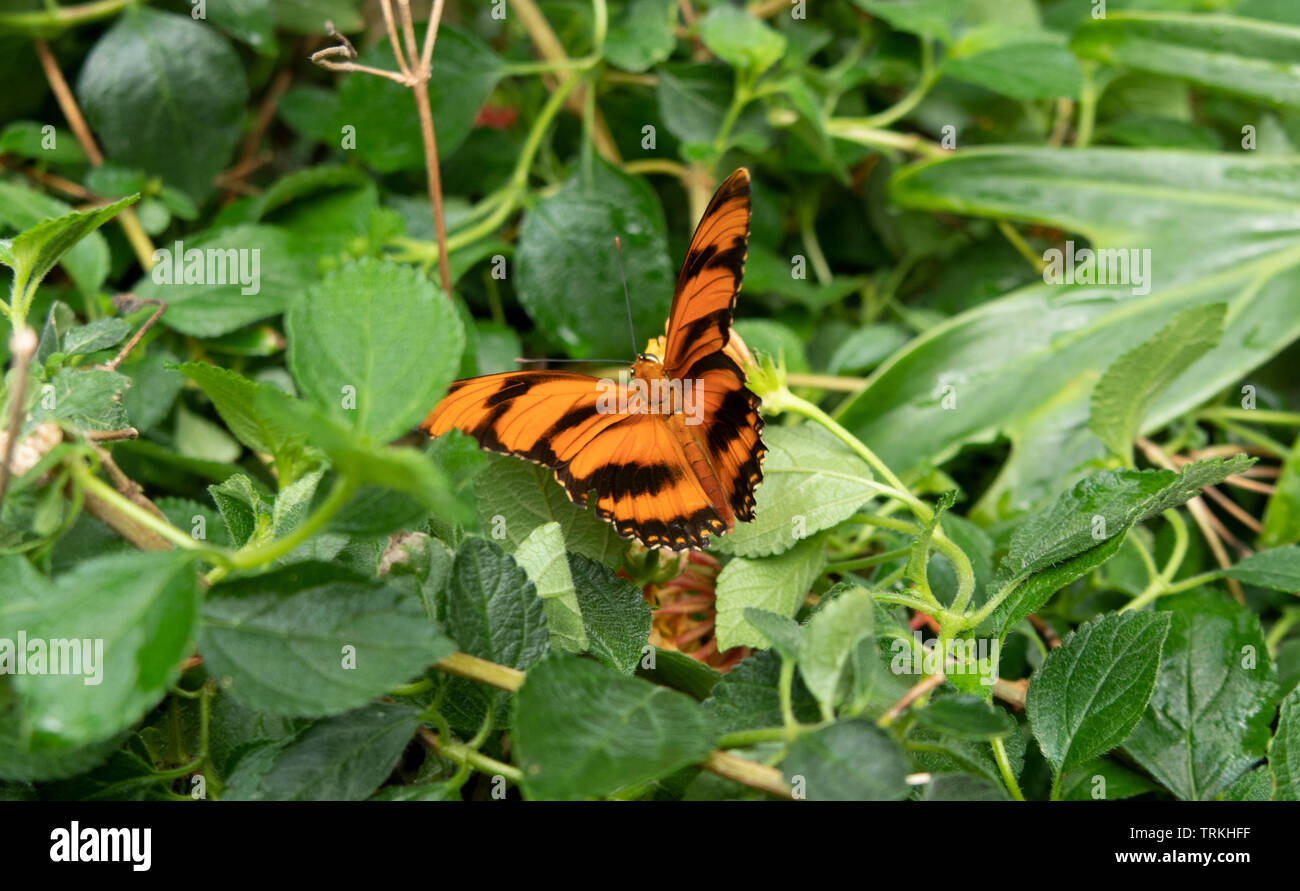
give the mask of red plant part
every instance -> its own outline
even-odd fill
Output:
[[[654,610],[649,642],[659,648],[681,652],[722,672],[727,672],[752,652],[750,647],[734,647],[719,653],[715,636],[716,610],[716,578],[721,566],[716,559],[704,552],[688,551],[678,557],[678,574],[668,582],[645,584],[643,594]]]

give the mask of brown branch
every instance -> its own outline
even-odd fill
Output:
[[[1053,628],[1040,617],[1036,614],[1030,614],[1027,618],[1038,633],[1043,639],[1050,650],[1061,646],[1062,642]]]
[[[898,720],[909,707],[919,699],[942,684],[946,679],[944,673],[939,672],[924,678],[907,691],[886,713],[877,723],[882,727],[888,726]]]
[[[724,750],[714,750],[700,766],[703,770],[777,797],[789,800],[793,798],[792,790],[779,769],[740,757]]]
[[[159,299],[137,299],[131,294],[122,294],[115,297],[113,301],[116,307],[125,312],[129,312],[140,306],[151,305],[158,306],[156,310],[124,345],[113,359],[98,368],[103,370],[114,371],[141,340],[145,334],[158,320],[167,309],[166,301]]]

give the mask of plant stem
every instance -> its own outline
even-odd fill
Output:
[[[34,330],[17,320],[9,345],[12,366],[14,370],[14,382],[8,396],[10,401],[8,422],[4,431],[4,442],[3,453],[0,457],[0,508],[2,510],[10,479],[13,456],[18,442],[21,437],[27,384],[31,363],[40,342]]]
[[[1009,793],[1015,801],[1025,801],[1023,793],[1011,768],[1008,756],[1002,739],[993,739],[991,745],[998,768]]]
[[[886,127],[910,113],[920,103],[939,77],[939,73],[933,63],[934,51],[933,46],[929,40],[921,38],[921,76],[912,90],[893,106],[876,114],[863,117],[842,120],[855,122],[866,128],[881,128]]]
[[[1238,420],[1267,425],[1284,426],[1300,426],[1300,412],[1258,409],[1249,409],[1229,407],[1213,407],[1198,411],[1196,417],[1204,419],[1217,419]]]
[[[56,28],[65,28],[110,17],[124,9],[133,0],[96,0],[98,1],[71,6],[53,6],[47,10],[0,13],[0,27],[10,30],[44,32]]]
[[[141,507],[101,480],[83,462],[77,461],[71,464],[74,474],[86,491],[109,505],[117,512],[125,516],[135,523],[148,529],[176,547],[196,552],[212,562],[222,565],[231,563],[232,556],[210,546],[202,544],[186,533]]]
[[[911,550],[911,546],[904,546],[893,550],[865,557],[828,564],[824,572],[841,574],[867,568],[891,561],[898,558],[907,556]]]
[[[351,498],[358,485],[351,477],[341,475],[325,500],[315,512],[289,534],[257,547],[243,549],[234,553],[229,560],[230,566],[237,569],[261,567],[268,564],[292,551],[322,529]]]

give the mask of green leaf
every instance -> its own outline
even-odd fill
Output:
[[[1058,775],[1104,753],[1123,742],[1141,718],[1152,693],[1160,663],[1161,649],[1169,630],[1169,617],[1158,613],[1111,613],[1080,626],[1052,651],[1030,681],[1026,705],[1028,719],[1044,755]]]
[[[425,158],[415,101],[410,89],[385,78],[368,76],[344,78],[339,88],[338,116],[333,126],[333,141],[337,146],[344,126],[355,127],[356,150],[368,165],[383,173],[412,169],[423,169]],[[445,23],[439,28],[428,89],[440,157],[446,157],[456,150],[470,132],[477,113],[506,72],[499,57],[473,34]],[[398,68],[387,40],[361,53],[358,63],[392,71]],[[424,28],[417,28],[417,45],[422,45]]]
[[[365,799],[389,776],[419,725],[419,710],[403,704],[372,703],[356,710],[313,723],[295,736],[248,752],[237,761],[222,796],[224,800],[353,801]]]
[[[525,791],[530,798],[571,800],[608,795],[623,787],[650,781],[707,758],[714,745],[715,735],[705,710],[688,696],[635,678],[625,677],[596,664],[572,656],[555,654],[534,665],[518,694],[514,738],[519,765],[524,772]]]
[[[1010,457],[971,513],[982,524],[1006,520],[1055,496],[1062,479],[1074,479],[1089,460],[1103,457],[1103,446],[1086,427],[1094,383],[1116,358],[1150,338],[1177,313],[1194,306],[1226,302],[1229,309],[1222,341],[1155,401],[1139,432],[1145,436],[1225,390],[1300,336],[1300,319],[1286,309],[1300,284],[1300,239],[1283,237],[1300,183],[1300,163],[1294,157],[1118,149],[1001,148],[970,148],[947,158],[911,166],[894,177],[890,195],[904,207],[1029,221],[1076,232],[1117,261],[1149,248],[1151,262],[1126,284],[1035,284],[975,307],[932,327],[873,374],[870,385],[840,410],[836,418],[899,474],[950,459],[965,446],[1004,438],[1011,444]],[[1241,183],[1250,183],[1250,207],[1241,206]]]
[[[1281,24],[1228,16],[1149,12],[1114,12],[1100,19],[1088,19],[1075,31],[1070,47],[1077,55],[1119,67],[1184,79],[1204,87],[1220,90],[1268,104],[1300,106],[1300,28]]]
[[[238,440],[252,450],[271,454],[275,458],[281,484],[291,483],[306,467],[308,460],[305,452],[302,433],[281,416],[267,413],[261,409],[278,401],[287,402],[291,397],[267,385],[254,382],[232,371],[206,363],[193,362],[169,366],[196,383],[212,401],[225,424]]]
[[[941,68],[944,75],[989,89],[1015,99],[1028,100],[1063,98],[1077,99],[1081,92],[1083,80],[1079,62],[1065,45],[1065,40],[1048,32],[1036,32],[1024,39],[1008,38],[1008,42],[945,58]],[[1034,77],[1026,77],[1025,72],[1034,72]]]
[[[1227,306],[1223,304],[1208,304],[1187,309],[1176,316],[1150,340],[1119,358],[1108,368],[1093,392],[1089,426],[1114,454],[1131,461],[1132,447],[1146,415],[1158,396],[1165,390],[1198,359],[1217,345],[1222,333]]]
[[[1008,797],[1005,788],[989,778],[965,773],[935,774],[926,786],[923,801],[1007,801]]]
[[[672,270],[668,255],[665,218],[657,196],[644,181],[625,174],[602,160],[595,160],[590,188],[584,185],[580,175],[569,181],[557,192],[536,202],[523,216],[516,253],[517,276],[515,281],[521,305],[539,330],[576,357],[616,358],[627,354],[629,336],[625,328],[610,322],[623,286],[613,240],[620,236],[627,288],[637,297],[632,305],[634,327],[641,337],[662,331],[673,289]]]
[[[43,387],[32,413],[35,421],[58,420],[78,429],[89,430],[120,430],[128,426],[128,418],[119,396],[130,384],[130,379],[121,373],[99,369],[77,369],[63,368]]]
[[[854,0],[855,4],[873,15],[880,17],[896,28],[926,37],[938,39],[947,42],[951,40],[950,26],[960,18],[967,0]]]
[[[1248,584],[1290,593],[1300,593],[1300,546],[1290,545],[1259,552],[1222,571],[1223,575]]]
[[[1099,758],[1080,765],[1066,773],[1061,782],[1061,800],[1122,800],[1157,789],[1157,785],[1145,776],[1106,758]]]
[[[720,651],[743,645],[762,647],[766,639],[744,619],[745,607],[756,607],[790,617],[805,599],[812,584],[822,572],[827,560],[823,537],[817,536],[803,541],[789,550],[774,557],[752,559],[741,557],[731,560],[717,577],[717,594],[716,637]]]
[[[1055,593],[1103,564],[1116,554],[1124,543],[1126,536],[1116,535],[1097,546],[1055,565],[1034,574],[1021,584],[1003,601],[990,617],[990,621],[999,639],[1004,640],[1009,632],[1029,615],[1041,609]]]
[[[936,699],[923,708],[915,709],[912,713],[920,724],[938,733],[955,738],[976,741],[985,741],[1002,738],[1016,730],[1016,723],[1005,711],[995,708],[976,695],[960,694]]]
[[[872,637],[874,629],[874,604],[869,591],[853,585],[834,595],[826,594],[820,607],[807,623],[799,643],[798,656],[799,669],[806,685],[822,705],[823,714],[829,716],[832,710],[850,695],[850,683],[853,679],[853,657],[861,642]]]
[[[246,44],[261,54],[273,54],[277,48],[274,31],[273,0],[225,0],[225,2],[214,3],[207,11],[210,22],[231,37]]]
[[[1282,702],[1278,727],[1269,747],[1269,768],[1273,785],[1272,799],[1279,801],[1300,801],[1300,689],[1292,691]]]
[[[776,652],[768,650],[754,653],[724,675],[712,689],[704,705],[722,733],[783,725],[779,691],[781,660]],[[792,689],[792,707],[796,720],[802,723],[814,723],[821,718],[816,701],[796,672]]]
[[[286,317],[290,365],[301,391],[330,419],[378,442],[385,442],[413,428],[431,410],[452,379],[464,344],[463,326],[449,302],[420,273],[410,267],[365,258],[334,273],[292,305]]]
[[[632,0],[610,25],[605,45],[605,57],[611,64],[631,72],[643,72],[669,58],[677,43],[673,30],[677,17],[677,7],[674,0]]]
[[[1205,588],[1160,599],[1160,607],[1172,613],[1173,620],[1150,707],[1123,746],[1130,756],[1175,795],[1182,800],[1207,800],[1231,784],[1265,754],[1274,709],[1275,675],[1256,615],[1218,591]]]
[[[523,567],[543,602],[552,648],[580,654],[588,648],[588,638],[583,623],[583,615],[566,555],[563,534],[559,523],[552,522],[535,527],[513,552],[514,559]]]
[[[1197,495],[1202,487],[1216,484],[1250,466],[1254,460],[1240,455],[1230,459],[1208,459],[1187,464],[1178,474],[1167,470],[1107,470],[1092,474],[1061,495],[1054,503],[1026,519],[1012,536],[1010,550],[1000,567],[1004,577],[1023,578],[1089,550],[1107,538],[1119,535],[1134,524],[1163,511],[1178,506]]]
[[[488,454],[486,465],[474,480],[479,518],[483,528],[491,530],[502,524],[506,546],[517,549],[537,527],[553,522],[560,524],[566,549],[591,558],[607,566],[617,567],[621,562],[628,543],[619,537],[613,526],[597,518],[593,512],[573,503],[555,479],[552,471],[517,458]]]
[[[134,195],[97,209],[83,212],[64,212],[67,206],[50,198],[0,182],[0,221],[24,229],[7,243],[3,262],[15,270],[10,304],[25,314],[40,283],[55,265],[63,261],[67,272],[84,292],[91,293],[97,289],[108,273],[108,256],[106,244],[100,235],[80,244],[97,229],[139,198]]]
[[[774,651],[783,659],[797,659],[804,629],[790,617],[753,607],[746,607],[744,611],[744,619],[765,637]]]
[[[248,92],[244,69],[236,52],[217,31],[188,17],[147,8],[129,7],[101,37],[82,63],[76,89],[79,102],[108,159],[126,166],[142,168],[201,201],[213,192],[213,178],[227,165],[240,138]]]
[[[456,648],[426,617],[421,600],[379,580],[363,578],[329,563],[298,563],[258,576],[221,583],[209,594],[204,612],[200,646],[210,673],[247,707],[272,714],[307,716],[332,715],[355,708],[422,673],[426,667],[454,652]]]
[[[17,120],[9,123],[0,132],[0,152],[57,165],[86,164],[86,154],[70,131],[59,129],[55,130],[52,125],[29,120]],[[52,131],[47,135],[46,127],[50,127]]]
[[[123,340],[131,332],[131,326],[123,319],[114,317],[98,319],[70,330],[62,337],[61,351],[68,355],[86,355],[115,346]]]
[[[786,52],[786,38],[763,21],[733,6],[722,5],[711,8],[698,25],[700,40],[719,58],[733,67],[746,70],[754,74],[761,73],[776,63]]]
[[[1275,491],[1269,500],[1264,512],[1260,544],[1265,547],[1275,547],[1300,541],[1300,437],[1297,437],[1282,464],[1279,475],[1275,483]]]
[[[574,586],[588,643],[587,651],[601,662],[618,671],[629,674],[635,670],[648,646],[652,614],[651,610],[640,589],[605,566],[580,554],[568,554],[568,567]]]
[[[879,484],[866,463],[827,431],[815,424],[798,427],[768,427],[762,436],[768,449],[763,461],[764,482],[756,491],[755,519],[747,523],[737,523],[732,531],[715,540],[715,550],[744,557],[766,557],[789,550],[801,540],[842,523],[878,493]]]
[[[462,651],[483,659],[522,670],[527,669],[544,656],[550,649],[544,604],[523,569],[512,558],[493,543],[479,538],[467,538],[456,552],[449,584],[440,604],[439,617]],[[507,693],[489,690],[468,680],[454,678],[449,680],[448,699],[455,700],[467,711],[475,726],[482,722],[485,708],[490,704],[494,708],[497,726],[509,727],[509,720],[504,716]]]
[[[208,491],[219,511],[225,524],[231,541],[236,548],[243,548],[255,535],[260,542],[271,539],[271,517],[274,501],[264,490],[245,474],[236,473],[220,484],[209,486]]]
[[[250,323],[282,313],[293,298],[315,280],[314,261],[293,255],[289,234],[273,226],[251,224],[210,229],[195,237],[162,246],[155,252],[156,266],[136,282],[133,291],[138,298],[165,300],[169,305],[159,322],[177,332],[198,337],[215,337],[228,334]]]
[[[905,779],[909,769],[902,747],[887,733],[867,721],[843,721],[801,736],[794,742],[781,766],[785,776],[800,797],[816,801],[900,800],[908,795]]]
[[[724,676],[712,667],[679,651],[655,648],[652,662],[642,661],[638,666],[636,675],[659,685],[682,691],[701,701],[705,700]]]
[[[24,702],[25,732],[30,734],[32,748],[76,747],[102,739],[130,726],[164,696],[179,675],[179,664],[190,652],[199,600],[198,582],[191,554],[184,552],[122,553],[89,559],[56,579],[53,591],[10,619],[16,627],[25,630],[28,641],[27,668],[33,670],[30,641],[44,641],[52,660],[51,640],[78,642],[82,673],[24,674],[12,679]],[[59,644],[60,656],[75,659],[70,650]],[[45,671],[53,669],[52,661],[46,662]],[[86,641],[91,643],[87,662]],[[8,665],[2,673],[13,673]]]

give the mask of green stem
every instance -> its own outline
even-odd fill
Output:
[[[1219,419],[1238,420],[1260,424],[1280,426],[1300,426],[1300,412],[1294,412],[1274,410],[1236,408],[1231,407],[1211,407],[1197,413],[1197,417],[1203,419]]]
[[[792,696],[794,673],[796,665],[795,660],[783,657],[780,671],[778,691],[783,722],[784,738],[787,743],[791,742],[797,737],[799,724],[794,714]]]
[[[1174,509],[1164,511],[1163,517],[1171,524],[1175,538],[1169,559],[1160,574],[1161,580],[1167,584],[1171,582],[1184,560],[1188,549],[1189,541],[1188,528],[1180,513]]]
[[[1098,88],[1093,76],[1094,66],[1086,63],[1083,68],[1083,79],[1078,108],[1079,113],[1074,144],[1076,148],[1084,148],[1088,147],[1092,139],[1095,122],[1097,103],[1099,96]]]
[[[811,265],[819,283],[824,285],[833,281],[833,274],[819,242],[815,227],[815,217],[817,202],[817,195],[812,191],[806,199],[799,201],[796,208],[801,237]]]
[[[74,6],[56,7],[42,11],[18,12],[0,14],[0,27],[9,30],[44,32],[56,28],[65,28],[110,17],[124,9],[133,0],[100,0]]]
[[[934,64],[934,48],[929,40],[921,39],[921,76],[912,90],[893,106],[876,114],[859,118],[841,119],[855,122],[863,127],[872,128],[885,128],[910,113],[923,99],[939,78],[939,73]]]
[[[1002,739],[994,739],[991,745],[998,768],[1009,793],[1015,801],[1024,801],[1025,799],[1010,765],[1009,759]]]
[[[853,559],[829,564],[824,572],[841,574],[871,567],[902,557],[909,555],[911,550],[911,546],[905,546],[893,550],[861,558]]]
[[[77,462],[72,464],[73,472],[82,486],[121,513],[180,548],[201,554],[204,558],[220,565],[228,564],[233,556],[220,550],[201,543],[188,534],[139,506],[121,494],[114,488],[101,480],[84,464]]]

